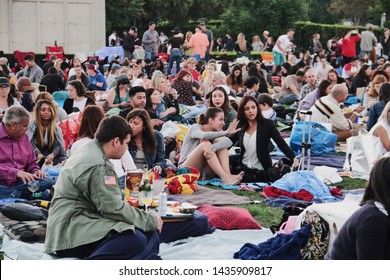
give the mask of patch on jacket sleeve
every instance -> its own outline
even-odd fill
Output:
[[[104,176],[104,182],[106,186],[116,186],[117,184],[115,177],[116,176]]]

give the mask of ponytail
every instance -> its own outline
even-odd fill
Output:
[[[209,118],[210,118],[214,119],[218,113],[223,113],[223,110],[219,108],[213,107],[209,107],[206,111],[205,113],[199,115],[197,122],[199,124],[203,125],[208,123]]]

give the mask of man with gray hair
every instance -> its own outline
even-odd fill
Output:
[[[364,106],[360,106],[353,110],[352,112],[344,114],[339,105],[345,101],[348,95],[348,88],[343,84],[336,84],[332,89],[331,94],[320,98],[311,108],[312,114],[312,121],[327,123],[330,123],[332,126],[332,133],[337,134],[337,141],[345,141],[348,137],[352,136],[355,131],[354,124],[359,114],[364,110]]]
[[[28,198],[32,195],[28,188],[28,184],[39,179],[39,191],[43,191],[52,187],[52,183],[50,178],[45,178],[46,174],[40,170],[40,168],[36,161],[36,157],[32,146],[26,133],[30,119],[30,114],[23,106],[13,105],[7,109],[4,115],[3,121],[0,125],[0,198],[17,197]]]

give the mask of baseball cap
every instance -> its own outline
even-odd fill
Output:
[[[98,71],[96,70],[95,65],[91,64],[89,64],[88,67],[89,70],[93,70],[96,72]]]
[[[10,86],[9,79],[5,77],[0,77],[0,85],[6,85]]]
[[[135,26],[132,26],[129,28],[135,32],[138,32],[137,28]]]

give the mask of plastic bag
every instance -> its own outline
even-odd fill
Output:
[[[308,141],[309,128],[311,131],[311,155],[318,155],[331,154],[336,152],[335,148],[337,141],[337,135],[332,133],[328,130],[322,125],[316,122],[310,122],[297,121],[291,134],[290,145],[291,149],[295,152],[300,152],[302,148],[303,130],[305,131],[305,142],[309,142]]]
[[[163,124],[161,131],[160,131],[164,138],[169,137],[174,138],[177,133],[181,131],[180,127],[178,125],[171,121],[168,121]]]

